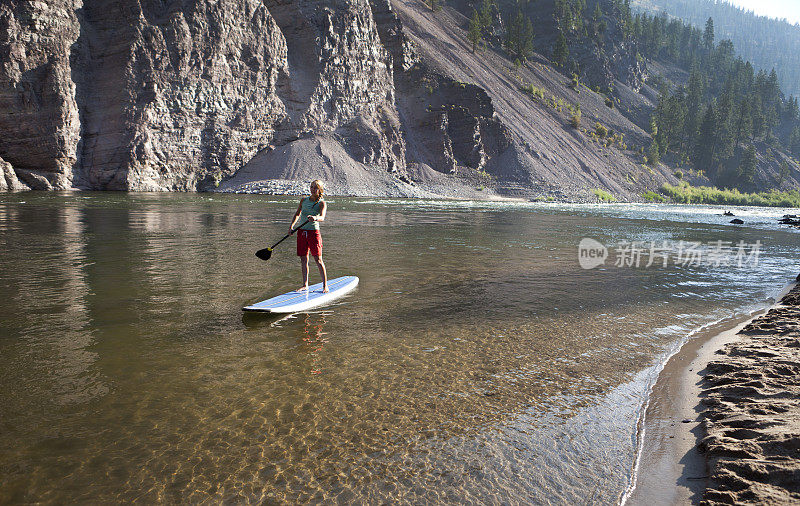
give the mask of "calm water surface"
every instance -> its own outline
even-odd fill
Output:
[[[405,201],[329,198],[329,219],[324,223],[325,257],[331,277],[353,274],[362,278],[358,291],[324,310],[282,318],[241,313],[240,307],[299,286],[299,268],[292,241],[280,245],[269,262],[258,261],[252,252],[282,237],[296,205],[296,198],[225,195],[77,193],[0,194],[0,502],[264,502],[335,501],[346,502],[615,503],[630,481],[637,448],[637,421],[660,364],[697,327],[763,307],[798,272],[799,234],[774,223],[784,210],[737,209],[749,225],[733,228],[718,208],[632,205],[606,206]],[[585,236],[605,243],[639,240],[763,242],[759,268],[691,266],[638,268],[618,267],[584,270],[578,265],[577,244]]]

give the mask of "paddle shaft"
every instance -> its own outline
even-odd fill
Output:
[[[307,220],[289,233],[287,234],[281,239],[271,247],[269,249],[271,250],[278,246],[278,245],[293,234],[298,230],[311,221],[307,219]]]

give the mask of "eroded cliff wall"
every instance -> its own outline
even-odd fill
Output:
[[[234,173],[256,155],[310,136],[330,137],[343,146],[349,157],[382,171],[397,172],[405,167],[405,149],[395,108],[391,58],[382,45],[367,0],[86,0],[27,1],[9,0],[0,4],[0,154],[24,183],[33,188],[84,188],[134,190],[189,190],[211,187]]]
[[[287,66],[287,50],[285,40],[271,15],[259,0],[243,0],[164,2],[160,0],[87,0],[79,13],[82,26],[78,57],[73,59],[82,114],[82,147],[76,172],[78,183],[92,188],[146,190],[174,189],[191,190],[204,180],[233,172],[271,138],[277,125],[286,115],[285,108],[276,94],[276,81]]]
[[[0,1],[0,155],[14,167],[13,176],[6,172],[6,179],[21,179],[26,185],[36,189],[67,188],[72,185],[72,172],[78,157],[77,151],[80,138],[80,123],[70,59],[80,34],[80,24],[77,17],[77,6],[74,0],[53,0],[49,1]]]

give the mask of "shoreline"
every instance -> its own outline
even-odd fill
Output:
[[[727,416],[708,399],[715,394],[714,382],[729,384],[731,379],[718,377],[716,370],[730,371],[738,367],[728,351],[748,344],[750,337],[749,329],[761,325],[773,329],[774,311],[786,307],[781,303],[788,298],[788,294],[800,292],[800,284],[793,282],[783,288],[775,303],[769,307],[735,318],[712,324],[699,332],[668,359],[651,390],[643,421],[643,428],[632,483],[621,502],[625,504],[693,504],[720,498],[714,495],[719,488],[726,489],[726,469],[719,469],[720,457],[711,455],[716,452],[724,454],[732,443],[731,439],[709,434],[726,429],[709,427],[709,419]],[[731,385],[725,393],[729,405],[738,406],[749,401],[738,392],[739,387]],[[722,458],[722,465],[740,466],[738,455],[728,455],[728,459]],[[743,423],[742,416],[734,416],[737,426]],[[800,465],[800,449],[794,459],[796,465]],[[721,448],[713,447],[716,442]],[[800,487],[800,480],[794,486]],[[731,496],[728,500],[736,502]]]
[[[548,204],[613,206],[618,205],[656,205],[680,207],[684,206],[719,209],[721,212],[739,208],[800,210],[800,207],[786,207],[740,203],[678,202],[666,200],[661,202],[637,199],[622,199],[609,202],[587,197],[575,198],[558,198],[539,196],[530,196],[526,197],[505,195],[485,190],[464,193],[450,192],[436,192],[431,186],[419,184],[418,188],[422,190],[423,194],[414,195],[402,194],[350,192],[339,192],[326,190],[325,195],[329,197],[391,199],[403,199],[411,201],[439,200],[456,201],[533,203]],[[29,193],[87,193],[144,194],[193,194],[200,195],[213,194],[270,196],[285,197],[297,197],[309,194],[304,181],[296,187],[275,189],[266,187],[247,190],[237,189],[236,190],[215,188],[192,191],[182,191],[99,190],[77,187],[54,190],[0,190],[0,195],[9,195]],[[785,230],[800,229],[800,225],[787,224]],[[290,182],[294,185],[295,181],[281,180],[281,182]]]

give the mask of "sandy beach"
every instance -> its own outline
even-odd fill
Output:
[[[703,329],[667,362],[654,387],[644,420],[642,449],[634,488],[626,499],[628,504],[658,503],[669,504],[703,503],[708,504],[796,504],[800,499],[800,355],[800,286],[794,285],[772,309],[737,321],[729,321]]]

